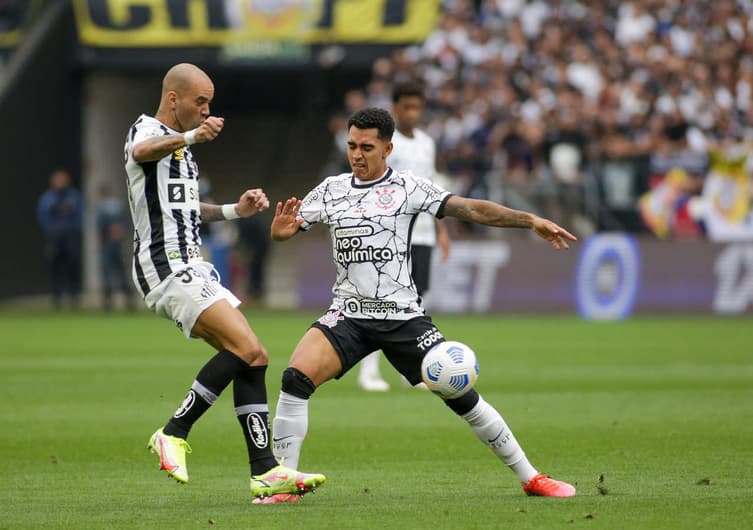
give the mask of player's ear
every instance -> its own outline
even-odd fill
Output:
[[[176,92],[174,91],[169,91],[167,94],[167,100],[170,108],[174,110],[177,106],[177,102],[178,96]]]
[[[382,158],[385,159],[388,157],[391,152],[393,148],[393,145],[391,141],[389,141],[385,147],[385,149]]]

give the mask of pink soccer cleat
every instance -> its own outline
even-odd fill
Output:
[[[264,497],[258,497],[253,499],[252,504],[264,504],[287,503],[294,503],[299,501],[301,495],[294,494],[282,493]]]
[[[529,496],[564,497],[572,497],[576,495],[576,488],[568,483],[550,478],[549,476],[540,473],[535,476],[526,484],[522,484],[523,491]]]

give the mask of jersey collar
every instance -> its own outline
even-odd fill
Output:
[[[393,171],[391,167],[388,167],[387,170],[383,176],[373,181],[367,183],[361,184],[358,183],[354,175],[355,174],[351,174],[351,186],[354,188],[368,188],[385,180],[390,177]]]

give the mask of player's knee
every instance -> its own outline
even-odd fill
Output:
[[[250,364],[253,363],[256,365],[267,365],[269,360],[268,353],[259,340],[251,337],[249,337],[236,346],[236,353],[247,362]]]
[[[314,392],[316,387],[309,377],[296,368],[288,367],[283,372],[281,390],[284,392],[302,399],[308,399]]]
[[[459,398],[443,400],[445,404],[458,415],[461,416],[471,411],[479,401],[480,397],[478,393],[475,389],[472,389],[468,392]]]

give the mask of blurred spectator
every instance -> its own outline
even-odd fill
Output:
[[[199,232],[202,239],[201,251],[207,261],[211,261],[220,277],[220,283],[227,288],[231,289],[231,250],[237,239],[238,234],[235,222],[221,221],[202,223]],[[219,204],[212,196],[212,187],[210,179],[206,174],[202,174],[199,183],[199,194],[202,202],[209,204]]]
[[[99,239],[100,262],[103,292],[103,309],[110,312],[113,308],[113,294],[119,291],[123,295],[127,308],[132,311],[135,307],[134,300],[134,293],[130,287],[131,282],[126,269],[123,253],[124,243],[131,241],[130,217],[123,200],[115,196],[111,188],[107,183],[102,183],[98,190],[98,197],[95,206],[96,223]]]
[[[239,241],[246,266],[246,285],[245,289],[247,296],[246,303],[250,305],[264,304],[266,289],[266,265],[269,254],[270,238],[270,227],[269,220],[264,215],[256,215],[251,217],[238,220]]]
[[[78,307],[81,289],[81,244],[84,204],[80,191],[73,186],[70,175],[67,171],[59,169],[52,172],[49,179],[49,188],[41,196],[37,205],[37,219],[44,235],[44,255],[49,267],[53,307],[57,310],[61,309],[64,295],[68,295],[72,309]]]
[[[574,226],[582,233],[591,229],[643,230],[638,201],[650,188],[663,184],[665,174],[679,167],[687,172],[681,204],[699,195],[706,175],[705,153],[723,129],[733,130],[742,137],[753,138],[753,2],[726,0],[712,2],[661,0],[595,0],[590,2],[527,0],[447,0],[438,26],[421,45],[402,48],[374,63],[372,82],[361,93],[370,104],[380,104],[390,85],[417,74],[428,87],[423,128],[437,141],[439,169],[453,176],[461,194],[498,196],[555,217],[549,209],[562,205],[590,221]],[[702,237],[703,228],[689,217],[667,236]],[[685,123],[682,139],[670,139],[672,123]],[[679,182],[676,171],[670,181]]]
[[[651,173],[654,180],[651,190],[640,199],[641,213],[648,227],[659,237],[693,237],[702,234],[702,227],[690,213],[689,202],[691,198],[700,194],[708,168],[708,158],[705,151],[692,148],[689,141],[691,132],[687,122],[676,115],[666,120],[662,134],[651,159]]]
[[[329,127],[330,133],[333,137],[333,141],[332,150],[327,163],[321,172],[321,178],[331,175],[336,175],[350,170],[346,152],[347,146],[347,121],[351,114],[366,107],[367,101],[365,93],[361,90],[349,90],[344,97],[344,109],[336,113],[330,118]]]

